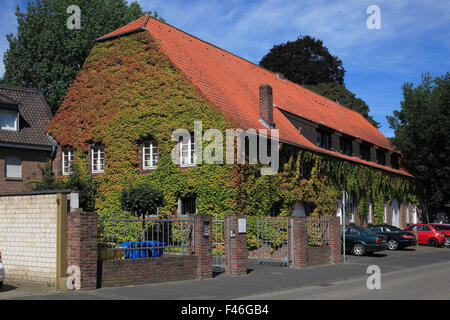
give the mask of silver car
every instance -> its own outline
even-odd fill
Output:
[[[0,291],[1,289],[2,288],[5,275],[4,268],[2,261],[2,256],[0,251]]]

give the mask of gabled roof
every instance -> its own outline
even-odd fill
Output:
[[[229,117],[246,129],[267,129],[260,121],[259,96],[259,85],[268,83],[273,89],[274,117],[275,128],[279,129],[280,137],[282,141],[308,149],[402,174],[411,175],[404,170],[397,170],[365,161],[359,158],[346,156],[336,152],[320,148],[305,138],[279,110],[284,110],[313,122],[333,129],[344,134],[355,137],[388,150],[397,152],[384,135],[361,115],[288,80],[279,79],[278,75],[235,55],[186,33],[172,26],[154,19],[147,15],[115,31],[97,39],[97,41],[105,41],[117,37],[144,30],[152,35],[158,42],[161,48],[175,66],[182,70],[194,85],[201,91],[204,96]]]
[[[12,131],[0,130],[0,144],[17,145],[35,147],[51,148],[54,144],[49,138],[46,133],[46,127],[52,118],[52,114],[46,102],[44,97],[40,91],[36,89],[17,87],[0,84],[0,106],[10,106],[15,105],[20,108],[20,118],[19,122],[20,126],[20,131]]]

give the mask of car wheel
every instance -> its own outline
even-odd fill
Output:
[[[444,245],[446,246],[444,247],[450,247],[450,237],[446,237]]]
[[[0,291],[2,289],[3,285],[3,281],[0,281]]]
[[[429,245],[433,247],[437,247],[438,243],[437,239],[432,238],[432,240],[431,238],[428,242]]]
[[[399,242],[394,239],[390,239],[388,242],[388,249],[391,250],[397,250],[399,247]]]
[[[366,249],[364,245],[360,243],[356,243],[353,247],[352,249],[352,253],[357,256],[361,256],[365,255],[366,251]]]

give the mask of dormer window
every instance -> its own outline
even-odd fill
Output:
[[[395,154],[392,154],[391,157],[391,164],[393,169],[397,169],[398,171],[399,167],[399,156]]]
[[[0,110],[0,128],[1,130],[14,131],[18,131],[19,127],[19,119],[18,112],[12,111]]]
[[[317,145],[322,148],[327,150],[331,149],[331,135],[330,133],[323,130],[317,129]]]
[[[362,143],[360,145],[360,155],[361,159],[366,161],[370,161],[371,158],[370,153],[370,146],[368,144]]]
[[[381,149],[377,150],[377,163],[384,166],[386,163],[386,154],[384,150],[379,150]]]
[[[350,139],[342,137],[341,139],[340,137],[340,143],[341,153],[348,156],[351,156],[353,152],[352,143],[352,142]]]

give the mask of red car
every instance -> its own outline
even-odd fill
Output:
[[[415,224],[407,227],[403,230],[413,233],[416,228],[418,236],[417,239],[418,244],[430,245],[434,247],[439,246],[443,246],[445,242],[446,238],[445,234],[441,231],[436,229],[433,225],[429,224]]]
[[[431,225],[436,229],[440,231],[445,234],[446,238],[444,245],[447,247],[450,247],[450,224],[429,224]]]

